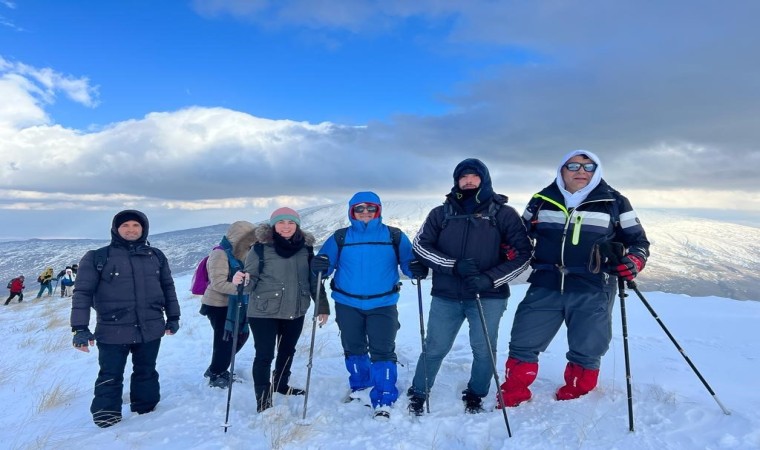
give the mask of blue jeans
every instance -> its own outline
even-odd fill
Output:
[[[481,299],[489,340],[494,353],[489,355],[488,346],[481,322],[476,300],[449,300],[433,296],[431,302],[426,333],[426,353],[421,354],[418,360],[412,386],[416,395],[425,396],[426,374],[428,389],[432,387],[443,360],[450,350],[465,319],[469,325],[469,337],[473,358],[467,389],[476,396],[485,397],[488,393],[493,374],[492,360],[495,356],[500,320],[507,307],[507,299]]]

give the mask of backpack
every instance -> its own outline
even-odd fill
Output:
[[[203,295],[210,282],[207,269],[207,263],[210,253],[200,260],[195,270],[191,283],[191,293],[195,295]],[[223,248],[220,246],[215,246],[211,251]]]
[[[335,265],[337,266],[337,260],[339,260],[342,249],[344,246],[363,245],[392,245],[395,252],[397,261],[400,263],[399,247],[401,239],[401,229],[391,226],[387,226],[391,240],[391,242],[365,242],[345,243],[345,239],[348,227],[339,229],[334,232],[334,236],[338,249],[338,251]]]

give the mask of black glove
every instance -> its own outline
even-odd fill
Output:
[[[328,255],[317,255],[312,258],[310,267],[311,271],[316,274],[322,273],[324,277],[329,269],[330,265],[330,261]]]
[[[165,329],[166,330],[171,332],[171,334],[176,334],[180,328],[179,321],[179,317],[169,317],[166,324]]]
[[[429,268],[419,261],[415,260],[410,262],[409,268],[414,278],[423,279],[427,278],[429,272]]]
[[[89,346],[90,342],[95,340],[94,335],[90,331],[88,327],[81,329],[73,329],[73,345],[76,347],[85,347]]]
[[[477,274],[479,275],[470,276],[465,278],[464,281],[465,286],[468,291],[480,292],[492,289],[493,287],[493,282],[490,277],[484,274]]]
[[[518,251],[513,247],[508,244],[500,243],[500,248],[502,259],[506,261],[511,261],[515,259],[518,255]]]
[[[471,258],[461,259],[457,260],[454,266],[454,273],[460,277],[465,278],[471,276],[480,274],[480,270],[478,266],[477,261]]]

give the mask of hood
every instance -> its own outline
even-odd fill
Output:
[[[225,235],[227,239],[232,246],[233,253],[237,259],[244,260],[251,246],[255,243],[256,239],[254,234],[255,226],[251,223],[247,221],[236,221],[230,225]]]
[[[350,223],[355,223],[360,222],[353,218],[351,212],[352,207],[357,204],[364,203],[370,203],[378,205],[380,208],[376,216],[373,220],[382,219],[382,205],[381,201],[379,197],[376,193],[369,191],[365,191],[361,192],[358,192],[352,196],[348,203],[347,213]]]
[[[556,177],[556,182],[565,200],[565,205],[570,208],[574,208],[584,201],[588,194],[596,188],[602,180],[602,165],[598,156],[593,153],[586,150],[578,149],[567,153],[562,159],[557,168]],[[598,165],[588,185],[576,192],[571,194],[565,188],[565,184],[562,175],[562,169],[569,159],[573,157],[581,154],[585,155]]]
[[[111,231],[112,241],[117,241],[122,243],[126,243],[130,242],[125,240],[118,234],[118,226],[125,221],[124,218],[129,216],[129,220],[136,220],[142,225],[142,235],[135,243],[145,243],[149,234],[149,222],[147,216],[143,213],[137,210],[124,210],[115,215],[112,221]]]
[[[453,175],[453,187],[450,193],[458,197],[459,190],[458,181],[462,174],[468,170],[473,171],[478,174],[481,180],[480,188],[475,196],[476,203],[481,203],[493,196],[492,182],[489,171],[483,162],[475,158],[468,158],[459,163],[454,170]]]

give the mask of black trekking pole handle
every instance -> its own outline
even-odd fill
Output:
[[[232,344],[231,353],[232,351],[230,366],[230,378],[228,386],[227,401],[226,407],[225,422],[223,426],[225,434],[229,427],[229,416],[232,392],[232,388],[234,383],[234,374],[235,358],[237,350],[237,345],[240,323],[240,316],[243,300],[243,296],[244,282],[241,282],[237,287],[237,307],[232,338]]]

